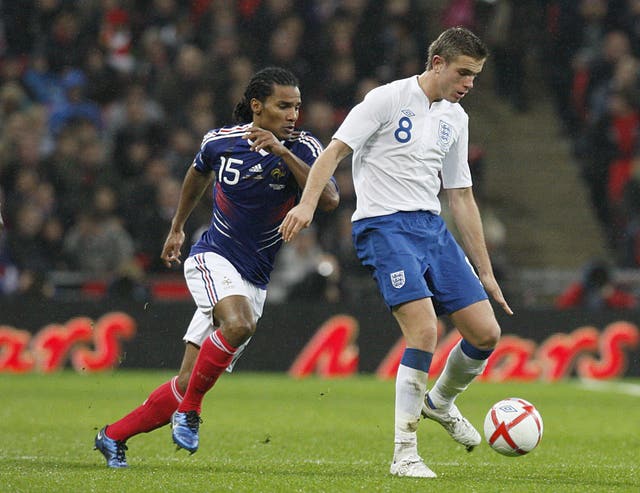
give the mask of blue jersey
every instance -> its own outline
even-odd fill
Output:
[[[204,136],[199,153],[195,157],[193,165],[200,172],[214,172],[216,178],[213,187],[213,215],[209,228],[193,246],[189,255],[205,252],[215,252],[229,260],[244,278],[259,287],[265,288],[269,281],[276,254],[281,247],[282,239],[278,229],[288,211],[298,202],[301,191],[293,175],[281,157],[262,151],[251,151],[249,141],[241,138],[252,125],[247,124],[213,129]],[[321,143],[309,133],[301,132],[297,137],[284,143],[296,156],[309,165],[313,163],[323,149]]]

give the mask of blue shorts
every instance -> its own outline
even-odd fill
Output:
[[[437,314],[450,314],[488,297],[472,266],[440,216],[426,211],[413,211],[363,219],[352,223],[352,233],[356,252],[363,265],[370,269],[386,303],[390,308],[412,300],[431,297]]]

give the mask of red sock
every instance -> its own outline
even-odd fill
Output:
[[[206,392],[214,386],[219,376],[229,365],[237,348],[230,346],[223,336],[220,330],[216,330],[210,337],[206,338],[201,348],[192,373],[183,401],[178,407],[178,412],[184,412],[195,410],[200,414],[201,410],[202,401]]]
[[[169,423],[173,413],[177,408],[182,398],[182,396],[177,386],[177,377],[173,377],[170,381],[166,382],[154,390],[144,402],[142,405],[135,409],[115,423],[108,425],[106,435],[111,439],[124,441],[137,434],[149,432],[164,425]]]

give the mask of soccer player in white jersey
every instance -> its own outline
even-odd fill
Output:
[[[425,465],[418,452],[416,432],[421,414],[442,424],[453,438],[470,450],[481,442],[480,435],[458,410],[453,401],[485,367],[487,359],[499,340],[500,332],[487,292],[508,314],[512,313],[495,278],[485,242],[480,215],[473,194],[468,159],[468,116],[458,102],[470,91],[488,56],[487,48],[472,32],[463,28],[452,28],[443,32],[429,47],[425,71],[421,74],[373,89],[347,116],[330,143],[314,164],[299,204],[288,213],[280,229],[286,242],[311,223],[323,188],[341,160],[353,152],[352,165],[357,204],[353,217],[353,239],[360,261],[370,269],[387,304],[398,322],[406,343],[396,380],[394,456],[390,471],[392,475],[431,478],[437,475]],[[427,394],[428,373],[437,338],[436,325],[439,314],[448,314],[463,337],[449,355],[444,371]],[[441,187],[445,189],[451,210],[467,253],[477,270],[477,274],[439,215],[441,209],[438,197]]]
[[[184,225],[204,192],[213,183],[213,214],[209,228],[192,248],[184,266],[184,274],[197,308],[184,337],[185,353],[178,375],[154,390],[143,404],[119,420],[101,429],[95,439],[95,447],[103,453],[110,468],[128,467],[125,453],[127,440],[137,434],[151,431],[172,421],[174,442],[193,453],[197,450],[199,417],[202,398],[225,369],[229,370],[255,330],[263,309],[267,286],[276,255],[283,242],[278,228],[286,213],[297,203],[312,164],[322,150],[320,142],[310,134],[295,130],[301,104],[301,96],[296,77],[290,71],[277,67],[268,67],[256,73],[248,84],[241,102],[236,106],[234,114],[239,124],[212,130],[204,136],[200,149],[185,176],[179,202],[161,256],[167,266],[181,263],[181,251],[185,238]],[[338,206],[339,194],[333,178],[320,194],[320,208],[331,210]]]

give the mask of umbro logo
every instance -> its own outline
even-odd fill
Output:
[[[259,173],[263,171],[263,168],[260,162],[249,169],[249,172],[255,173]]]

